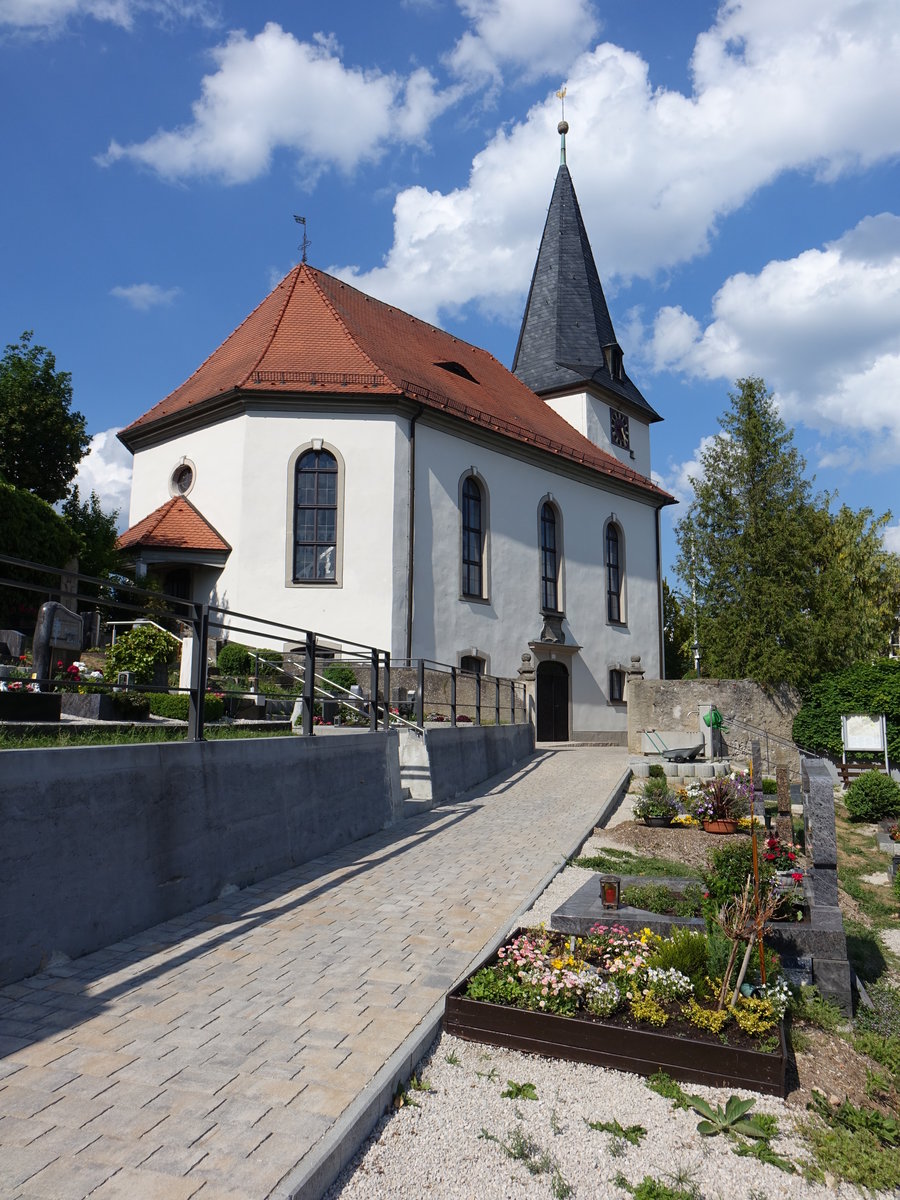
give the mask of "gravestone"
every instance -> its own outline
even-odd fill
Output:
[[[776,769],[777,797],[776,836],[783,842],[789,845],[793,845],[793,828],[791,812],[791,803],[789,769],[786,764],[777,764]]]
[[[51,648],[68,656],[70,662],[77,658],[82,649],[83,625],[81,617],[58,602],[52,601],[43,604],[38,612],[33,643],[33,656],[34,672],[38,679],[49,680],[51,668]]]
[[[827,938],[814,953],[814,981],[822,994],[835,1000],[846,1013],[852,1013],[851,973],[846,950],[846,939],[838,903],[837,852],[833,781],[823,761],[817,759],[801,758],[801,792],[803,801],[806,855],[811,866],[807,873],[807,882],[811,886],[813,903],[817,911],[816,922],[824,930],[829,930]]]

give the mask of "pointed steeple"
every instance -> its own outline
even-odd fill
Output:
[[[593,385],[628,402],[652,421],[660,419],[623,370],[621,349],[618,344],[567,164],[565,138],[569,124],[563,119],[557,128],[561,136],[560,164],[535,267],[512,369],[529,388],[541,395],[571,392]]]

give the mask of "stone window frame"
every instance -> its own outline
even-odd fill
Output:
[[[346,467],[343,457],[337,447],[321,438],[312,438],[295,448],[288,461],[287,468],[287,494],[285,586],[289,588],[341,588],[343,584],[344,504]],[[299,579],[294,577],[296,532],[295,527],[297,472],[297,465],[301,457],[310,451],[319,452],[325,451],[334,457],[337,464],[335,536],[335,562],[333,579]]]
[[[565,617],[563,516],[559,503],[549,491],[539,501],[537,509],[537,536],[539,576],[538,574],[540,612],[547,615]],[[545,528],[544,513],[545,507],[549,507],[554,516],[555,545],[554,550],[556,561],[555,581],[556,601],[556,608],[547,607],[545,603],[546,595],[545,582],[552,577],[545,575],[545,547],[544,542]]]
[[[622,524],[614,512],[606,521],[603,528],[603,559],[605,575],[606,624],[617,627],[627,627],[626,552],[626,541]],[[616,543],[616,564],[610,561],[610,530],[615,533]],[[618,617],[611,615],[611,600],[615,595],[618,612]],[[613,571],[615,571],[618,584],[617,590],[613,592]]]
[[[490,604],[490,547],[491,539],[490,528],[490,493],[483,475],[474,466],[470,466],[460,476],[458,483],[459,553],[459,599],[464,602]],[[469,593],[465,591],[465,541],[466,537],[465,516],[465,486],[470,480],[478,487],[480,494],[481,522],[481,593]]]

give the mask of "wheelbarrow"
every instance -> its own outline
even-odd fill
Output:
[[[657,731],[646,730],[644,732],[654,749],[658,753],[667,761],[678,763],[693,762],[704,749],[704,741],[687,746],[669,748]]]

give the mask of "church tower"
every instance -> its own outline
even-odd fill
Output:
[[[537,258],[512,368],[516,375],[584,436],[645,477],[650,477],[649,425],[661,419],[627,375],[566,160],[567,121],[562,120],[557,127],[561,136],[560,165]]]

